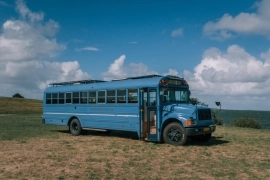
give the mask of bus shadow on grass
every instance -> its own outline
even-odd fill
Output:
[[[138,140],[138,137],[136,132],[119,131],[101,131],[87,130],[83,130],[83,133],[82,131],[81,136],[92,136],[90,135],[97,136],[101,136],[116,137],[129,139]],[[69,131],[70,130],[50,130],[53,132],[57,132],[65,134],[69,134],[71,135]]]
[[[110,137],[116,137],[121,138],[134,140],[138,140],[138,136],[136,132],[118,131],[107,131],[103,132],[103,131],[84,130],[81,135],[82,136],[104,136],[109,138]],[[225,144],[230,143],[230,141],[224,140],[223,137],[219,136],[212,136],[210,140],[207,142],[202,142],[194,140],[191,140],[189,137],[185,145],[190,146],[213,146]],[[58,132],[66,134],[70,134],[69,130],[55,130],[53,131]],[[157,144],[165,144],[163,143],[158,143],[157,141]],[[150,143],[154,143],[156,142],[152,142]]]
[[[202,142],[195,140],[188,139],[187,143],[186,144],[186,145],[191,146],[213,146],[225,144],[230,143],[230,141],[224,140],[223,137],[218,136],[216,137],[217,136],[212,136],[208,142]]]

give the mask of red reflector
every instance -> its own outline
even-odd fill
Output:
[[[168,80],[167,79],[163,79],[159,82],[162,84],[168,84]]]
[[[183,81],[182,84],[184,86],[189,86],[187,82],[185,81]]]

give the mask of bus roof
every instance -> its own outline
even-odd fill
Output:
[[[139,76],[120,79],[115,79],[111,81],[93,80],[88,80],[72,81],[68,82],[50,83],[51,87],[49,87],[44,91],[47,92],[58,92],[65,91],[63,92],[71,91],[75,91],[92,90],[90,89],[97,90],[113,89],[130,88],[152,87],[158,87],[162,79],[174,79],[186,82],[184,79],[176,76],[172,76],[168,75],[169,76],[153,75],[147,75],[145,76]]]

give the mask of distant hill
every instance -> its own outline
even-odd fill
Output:
[[[19,98],[1,97],[0,97],[0,114],[31,114],[35,113],[40,114],[42,113],[42,100]]]

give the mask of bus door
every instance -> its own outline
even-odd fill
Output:
[[[158,116],[157,109],[157,88],[143,88],[145,89],[141,89],[141,102],[140,100],[141,112],[141,138],[147,140],[153,141],[157,141],[157,120]]]

